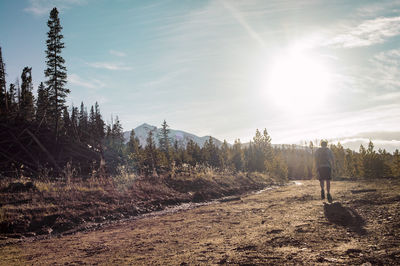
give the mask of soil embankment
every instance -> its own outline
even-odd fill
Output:
[[[317,181],[304,181],[302,185],[286,186],[243,197],[241,199],[203,206],[186,211],[158,216],[150,216],[135,220],[117,223],[93,232],[81,232],[71,235],[4,246],[0,248],[1,263],[6,265],[27,263],[32,264],[115,264],[149,265],[222,264],[347,264],[383,265],[398,264],[400,260],[400,180],[380,180],[378,181],[343,181],[333,182],[333,191],[334,203],[329,204],[319,199],[319,186]]]
[[[255,173],[248,174],[240,173],[235,174],[210,172],[202,173],[183,174],[171,176],[143,177],[122,177],[66,181],[25,181],[21,180],[13,181],[0,180],[0,246],[8,243],[22,240],[26,237],[32,237],[41,238],[61,234],[69,234],[79,231],[93,230],[105,224],[128,219],[184,203],[198,203],[228,196],[239,195],[264,188],[277,182],[265,174]]]

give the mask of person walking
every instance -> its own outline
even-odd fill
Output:
[[[324,182],[326,182],[327,199],[329,203],[332,203],[332,197],[330,193],[330,188],[331,174],[334,163],[334,157],[332,151],[327,147],[328,141],[326,140],[321,140],[320,144],[321,146],[315,153],[315,161],[318,173],[321,189],[321,200],[325,199]]]

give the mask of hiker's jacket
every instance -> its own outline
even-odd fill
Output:
[[[332,152],[329,148],[325,147],[321,147],[320,149],[319,147],[315,153],[315,158],[316,166],[317,168],[324,167],[328,167],[332,168],[333,164],[334,157]]]

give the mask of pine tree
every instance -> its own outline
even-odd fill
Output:
[[[36,104],[36,121],[39,123],[46,123],[46,122],[48,111],[49,98],[48,91],[45,87],[43,83],[42,81],[38,87],[38,91],[37,92],[38,96]]]
[[[162,125],[161,130],[159,134],[159,148],[160,150],[164,155],[167,161],[168,166],[171,162],[171,155],[170,144],[169,131],[170,133],[169,127],[165,120],[164,120]]]
[[[157,158],[157,149],[153,139],[153,131],[149,131],[148,135],[146,139],[146,144],[144,154],[145,152],[145,160],[144,162],[150,171],[148,172],[152,172],[156,169],[158,161]]]
[[[186,147],[187,157],[187,161],[190,165],[194,166],[198,163],[200,163],[202,162],[201,157],[202,157],[201,152],[201,150],[198,144],[191,139],[190,139],[187,144]]]
[[[135,170],[139,170],[139,167],[140,169],[142,163],[140,150],[141,150],[139,139],[135,136],[135,132],[132,128],[129,140],[126,146],[126,151],[128,158],[129,163],[134,169]]]
[[[267,160],[271,160],[272,158],[272,152],[271,139],[266,129],[264,129],[263,134],[257,129],[256,132],[255,136],[253,138],[253,143],[254,143],[250,148],[250,152],[252,153],[248,154],[251,156],[250,163],[250,171],[256,171],[261,172],[265,171],[265,161]]]
[[[114,141],[114,142],[122,151],[122,146],[124,142],[124,140],[123,129],[118,117],[119,116],[116,116],[116,120],[112,127],[112,134]]]
[[[62,131],[61,131],[64,135],[68,135],[69,131],[69,130],[71,127],[71,122],[69,112],[67,107],[65,107],[63,111],[62,120]],[[72,137],[71,135],[70,137]]]
[[[275,178],[279,178],[281,180],[286,180],[288,176],[288,168],[287,164],[283,158],[282,153],[278,150],[274,150],[274,155],[270,159],[265,161],[265,166],[267,171],[271,176]],[[304,168],[307,169],[307,164],[303,164]],[[306,175],[304,176],[310,178],[312,176]]]
[[[81,102],[80,109],[78,117],[78,133],[80,141],[85,143],[87,142],[89,137],[88,136],[89,129],[88,116],[86,108],[83,102]]]
[[[244,164],[244,155],[241,145],[240,139],[236,139],[238,140],[235,140],[232,148],[232,154],[231,163],[233,164],[234,168],[236,171],[240,171],[243,170]]]
[[[50,17],[47,23],[49,30],[47,34],[48,38],[46,42],[47,46],[46,55],[47,60],[46,61],[47,67],[44,73],[47,79],[46,83],[49,94],[49,100],[50,108],[53,113],[51,122],[54,126],[56,137],[57,138],[59,130],[59,124],[62,110],[64,109],[65,99],[67,95],[70,91],[65,88],[67,81],[67,76],[65,64],[65,60],[61,57],[61,52],[64,47],[64,43],[62,42],[63,36],[61,33],[62,27],[58,15],[58,10],[54,7],[50,13]]]
[[[124,156],[124,142],[123,129],[122,127],[117,116],[114,123],[113,117],[111,123],[112,124],[107,125],[106,130],[106,136],[104,140],[104,157],[108,169],[110,173],[115,173],[119,165],[126,165],[126,159]]]
[[[19,105],[20,105],[20,112],[21,118],[27,121],[32,121],[34,117],[34,100],[32,92],[33,87],[32,83],[32,79],[31,72],[32,68],[26,67],[25,67],[21,75],[22,84],[21,85],[21,93]]]
[[[333,175],[339,177],[340,177],[344,176],[345,172],[344,173],[345,167],[345,152],[343,147],[340,142],[336,145],[330,145],[330,148],[333,153],[334,157],[334,164]]]
[[[398,149],[397,148],[393,154],[393,159],[392,166],[392,172],[393,176],[398,177],[400,177],[400,153]]]
[[[101,115],[99,106],[97,102],[96,101],[94,110],[95,124],[95,140],[96,144],[100,149],[101,147],[101,143],[105,135],[104,129],[105,125],[104,120],[103,120]]]
[[[222,166],[222,160],[219,148],[216,146],[211,136],[210,136],[208,140],[205,143],[202,150],[204,161],[213,167],[217,167],[217,168]]]
[[[15,117],[17,112],[17,104],[16,97],[17,97],[16,93],[16,89],[15,84],[11,83],[10,82],[9,89],[7,95],[8,117]]]
[[[221,155],[221,164],[222,168],[230,168],[230,151],[229,146],[226,140],[224,140],[223,145],[222,143],[220,151]]]
[[[96,119],[93,105],[92,105],[90,110],[89,117],[88,125],[89,135],[89,143],[93,146],[95,146],[96,138]]]
[[[16,99],[17,99],[16,103],[17,103],[16,105],[17,109],[16,107],[16,112],[18,113],[20,109],[21,97],[21,89],[19,79],[20,78],[16,78],[15,84],[16,92]]]
[[[7,96],[6,83],[5,74],[6,76],[5,69],[5,63],[3,62],[1,46],[0,48],[0,116],[7,113],[8,109],[7,103]]]
[[[71,108],[71,122],[69,131],[68,131],[71,137],[74,137],[75,140],[79,140],[78,125],[78,108],[73,106]]]

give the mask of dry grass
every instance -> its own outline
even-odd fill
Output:
[[[192,201],[200,202],[229,195],[239,194],[253,190],[260,189],[273,182],[273,180],[260,174],[253,174],[249,176],[245,174],[219,173],[209,169],[189,175],[180,173],[174,176],[146,177],[140,177],[129,173],[122,167],[114,178],[91,178],[84,180],[71,176],[58,181],[51,181],[47,179],[31,181],[26,179],[2,181],[0,185],[0,200],[1,204],[0,215],[0,234],[7,237],[14,237],[18,238],[24,235],[56,233],[74,230],[84,227],[89,223],[102,223],[106,221],[115,220],[165,208],[167,206]]]

